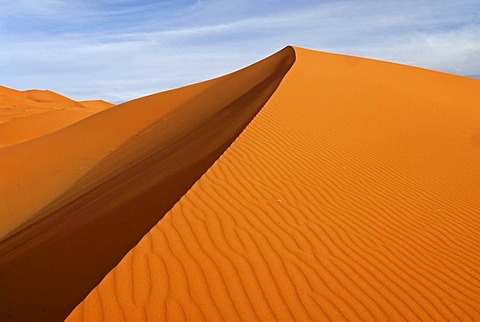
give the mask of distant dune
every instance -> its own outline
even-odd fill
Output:
[[[24,91],[19,91],[0,86],[0,149],[4,147],[30,140],[44,135],[67,126],[114,105],[101,100],[91,101],[76,102],[59,94],[49,91],[32,90]]]
[[[0,218],[0,320],[33,321],[105,321],[220,320],[235,321],[308,320],[480,320],[480,81],[442,73],[385,62],[288,47],[278,53],[245,69],[213,80],[141,98],[110,108],[102,102],[76,103],[51,92],[15,92],[2,88],[0,107],[33,98],[40,104],[57,101],[91,109],[94,115],[69,123],[56,111],[38,113],[39,106],[32,106],[29,117],[19,113],[1,114],[8,122],[28,129],[28,122],[53,125],[34,138],[0,149]]]

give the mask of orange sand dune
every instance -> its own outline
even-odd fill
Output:
[[[113,106],[113,104],[100,100],[76,102],[59,94],[49,91],[32,90],[24,91],[19,91],[5,87],[0,86],[0,148],[26,141],[49,133],[74,123],[95,113]]]
[[[268,99],[294,61],[293,48],[287,48],[272,57],[232,74],[206,82],[138,99],[101,112],[69,126],[36,139],[0,149],[0,169],[7,169],[7,175],[0,177],[0,234],[3,238],[0,245],[0,319],[57,321],[65,318],[76,306],[218,158],[233,141]]]
[[[102,110],[110,107],[114,105],[113,104],[109,102],[107,102],[103,100],[89,100],[85,101],[80,101],[78,102],[81,106],[96,110]]]
[[[323,53],[296,48],[296,61],[270,99],[237,139],[151,231],[138,243],[69,316],[68,321],[217,320],[237,321],[307,320],[480,320],[480,312],[480,81],[383,62]],[[141,214],[132,208],[132,217]]]
[[[131,101],[66,126],[59,121],[57,129],[30,140],[0,149],[0,266],[0,320],[25,321],[81,321],[244,320],[480,320],[480,81],[391,63],[288,47],[282,51],[254,65],[224,77]],[[26,92],[20,95],[11,89],[0,88],[0,103],[9,95],[16,104],[35,99],[36,103],[27,115],[0,107],[1,116],[21,128],[48,114],[44,109],[55,100],[74,105],[60,112],[65,113],[81,103],[87,109],[102,110],[102,102],[69,102],[51,92]]]

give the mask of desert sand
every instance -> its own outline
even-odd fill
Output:
[[[87,117],[113,106],[113,104],[102,100],[86,101],[77,102],[59,94],[49,91],[34,90],[20,91],[0,86],[0,148],[27,141],[44,135],[67,126]]]
[[[206,82],[146,97],[119,105],[50,134],[0,150],[0,168],[8,169],[8,175],[1,177],[0,194],[5,200],[0,206],[0,214],[8,214],[0,218],[0,233],[4,239],[0,244],[0,284],[5,286],[0,298],[0,313],[21,320],[57,320],[65,318],[73,309],[221,155],[269,98],[294,60],[293,50],[288,48],[274,56],[236,73]]]
[[[0,149],[0,169],[7,169],[0,177],[0,318],[15,320],[50,320],[86,321],[237,320],[480,320],[480,81],[442,73],[385,62],[289,47],[258,63],[224,77],[124,103],[37,138]]]

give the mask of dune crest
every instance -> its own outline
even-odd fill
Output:
[[[296,61],[260,112],[225,152],[159,222],[121,261],[68,317],[68,321],[127,320],[244,320],[253,321],[286,320],[476,320],[480,319],[480,219],[480,154],[471,137],[480,131],[480,81],[384,62],[317,52],[295,47]]]
[[[0,226],[4,239],[0,244],[0,318],[11,317],[18,320],[54,321],[64,319],[71,311],[178,200],[219,157],[263,106],[277,87],[295,59],[293,48],[288,47],[273,56],[234,73],[205,82],[149,96],[119,105],[39,138],[0,150],[0,168],[7,168],[10,174],[0,186],[0,194],[8,201],[0,205],[0,213],[9,215],[0,217]],[[27,161],[36,155],[36,163]]]

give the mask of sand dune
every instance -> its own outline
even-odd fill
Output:
[[[60,129],[114,105],[105,101],[99,100],[76,102],[62,95],[49,91],[32,90],[24,91],[19,91],[5,87],[0,86],[0,149],[4,147],[27,141]]]
[[[269,101],[236,141],[170,211],[70,315],[69,320],[184,320],[322,320],[326,319],[373,320],[480,319],[479,263],[480,153],[470,140],[480,129],[480,82],[469,79],[376,61],[314,52],[296,48],[297,60]]]
[[[81,106],[99,111],[103,110],[112,106],[113,106],[113,104],[109,102],[107,102],[103,100],[89,100],[85,101],[80,101],[78,102]]]
[[[0,307],[0,313],[21,320],[62,320],[148,231],[219,157],[266,102],[294,60],[293,49],[288,48],[274,56],[233,74],[206,82],[143,98],[117,106],[58,131],[34,140],[0,150],[0,167],[10,170],[0,192],[6,197],[0,213],[10,214],[1,218],[0,228],[6,238],[0,244],[0,284],[4,286]],[[31,155],[37,155],[35,164],[28,159]]]
[[[1,216],[0,276],[0,317],[16,320],[61,320],[69,314],[67,321],[248,320],[480,320],[480,81],[391,63],[288,47],[284,50],[248,68],[214,80],[128,102],[41,137],[0,150],[0,169],[8,169],[8,175],[0,177]]]

